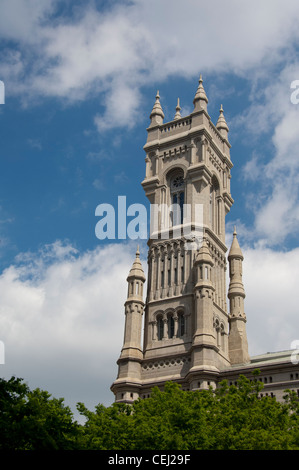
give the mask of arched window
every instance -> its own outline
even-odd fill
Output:
[[[210,224],[213,231],[217,234],[219,234],[221,230],[220,211],[220,191],[219,184],[217,178],[213,176],[210,188],[210,205],[209,203],[210,208],[209,212]]]
[[[157,319],[157,336],[158,340],[162,340],[163,339],[164,329],[164,324],[162,316],[159,316]]]
[[[172,218],[172,226],[183,224],[183,208],[185,200],[185,185],[184,181],[183,172],[179,172],[172,177],[170,181],[171,202],[172,208],[171,214]]]

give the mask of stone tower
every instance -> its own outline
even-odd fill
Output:
[[[185,389],[192,390],[216,386],[222,371],[233,365],[249,361],[245,326],[244,301],[245,295],[241,277],[243,257],[235,235],[229,257],[231,279],[229,293],[231,316],[227,310],[226,272],[225,217],[233,203],[230,191],[230,171],[232,167],[228,129],[221,104],[219,117],[216,126],[212,123],[207,109],[208,101],[201,76],[193,101],[194,109],[188,117],[182,117],[178,99],[173,120],[165,124],[158,91],[151,114],[145,150],[146,174],[142,184],[151,206],[151,231],[148,243],[148,268],[146,301],[143,309],[142,297],[128,297],[126,304],[126,319],[124,344],[119,361],[119,374],[111,388],[116,397],[116,401],[131,401],[139,397],[147,397],[154,385],[162,386],[168,380],[177,381]],[[129,290],[132,282],[143,284],[144,275],[138,259],[138,266],[128,278]],[[141,350],[141,320],[144,309],[143,345]]]

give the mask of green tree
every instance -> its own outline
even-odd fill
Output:
[[[62,399],[52,398],[48,392],[37,389],[31,391],[27,385],[19,378],[12,377],[8,380],[0,379],[0,450],[37,450],[72,449],[76,448],[78,440],[80,428],[77,423],[73,421],[73,415],[69,407],[65,406]]]
[[[265,450],[278,450],[296,448],[295,431],[298,426],[298,415],[293,414],[290,406],[286,403],[279,403],[274,397],[266,396],[260,397],[259,394],[264,386],[256,379],[252,382],[241,375],[237,386],[232,386],[228,387],[226,382],[222,382],[221,386],[217,391],[215,395],[215,405],[213,408],[213,415],[210,424],[213,438],[212,449]]]
[[[81,444],[83,448],[101,449],[140,450],[264,450],[299,449],[299,410],[297,396],[287,391],[284,403],[277,402],[275,398],[260,395],[263,385],[255,375],[252,381],[241,375],[237,385],[228,386],[227,381],[223,381],[216,391],[211,390],[189,392],[181,390],[177,384],[169,382],[165,386],[164,391],[154,388],[149,398],[136,400],[133,405],[115,404],[108,408],[99,405],[94,412],[90,412],[82,404],[78,407],[87,420],[83,428]]]
[[[182,391],[178,384],[167,382],[163,392],[155,386],[149,398],[136,400],[132,405],[116,403],[108,407],[99,404],[94,411],[89,411],[82,402],[77,405],[79,411],[85,419],[85,423],[81,425],[74,421],[69,407],[65,406],[63,399],[52,398],[48,392],[37,389],[31,391],[22,379],[13,377],[9,380],[0,379],[0,450],[54,450],[59,449],[118,450],[274,450],[299,449],[299,408],[298,397],[294,392],[286,391],[283,403],[277,402],[275,398],[261,395],[263,385],[256,375],[250,380],[241,375],[236,385],[228,386],[227,381],[222,381],[216,391],[212,389],[192,392]]]
[[[132,423],[133,419],[132,414],[132,408],[130,405],[114,403],[109,407],[107,408],[100,404],[95,407],[95,412],[92,412],[87,409],[84,404],[78,403],[77,407],[80,412],[86,419],[85,425],[81,429],[81,448],[91,450],[126,450],[131,448],[132,432]]]

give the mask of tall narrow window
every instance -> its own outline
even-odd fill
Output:
[[[210,188],[209,212],[209,214],[210,223],[212,230],[217,234],[221,233],[220,232],[221,225],[220,216],[220,203],[219,199],[220,191],[219,184],[216,177],[214,176],[213,176]]]
[[[172,224],[173,226],[182,224],[184,215],[183,210],[185,196],[184,198],[184,181],[183,174],[175,175],[171,180],[170,191],[171,189],[172,219]]]
[[[179,313],[178,318],[178,336],[180,337],[184,335],[185,333],[185,318],[183,313]]]
[[[210,188],[210,192],[209,209],[209,214],[210,224],[213,230],[213,202],[214,198],[213,189],[213,184]]]
[[[163,329],[164,331],[163,326],[163,319],[160,315],[160,317],[158,317],[157,322],[157,334],[158,340],[162,340],[163,338]]]
[[[172,270],[168,269],[168,286],[172,285],[171,284],[171,271]]]
[[[173,338],[174,334],[174,320],[173,316],[169,316],[168,319],[168,336],[169,338]]]

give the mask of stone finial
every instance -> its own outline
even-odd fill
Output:
[[[227,133],[229,132],[229,128],[226,122],[223,111],[223,107],[222,104],[221,104],[219,117],[217,122],[216,127],[223,136],[227,138]]]
[[[195,262],[196,264],[200,264],[204,263],[207,264],[214,265],[210,251],[206,239],[204,238],[201,246],[196,256]]]
[[[180,113],[181,108],[180,105],[179,99],[178,97],[176,109],[176,113],[174,117],[174,120],[180,119],[182,117]]]
[[[203,84],[202,75],[200,75],[198,88],[193,101],[194,105],[194,111],[198,111],[202,109],[208,110],[207,109],[208,99],[204,89]]]
[[[229,260],[235,257],[240,258],[243,260],[243,255],[237,238],[237,234],[236,227],[234,227],[233,238],[233,239],[229,253],[228,257],[228,261]]]
[[[139,245],[138,245],[136,253],[136,257],[134,262],[130,271],[127,279],[136,278],[141,279],[139,280],[145,281],[145,276],[140,259],[140,256]]]
[[[150,115],[151,123],[151,125],[159,125],[163,124],[164,115],[160,101],[159,91],[157,91],[155,104],[154,105],[152,111]]]

